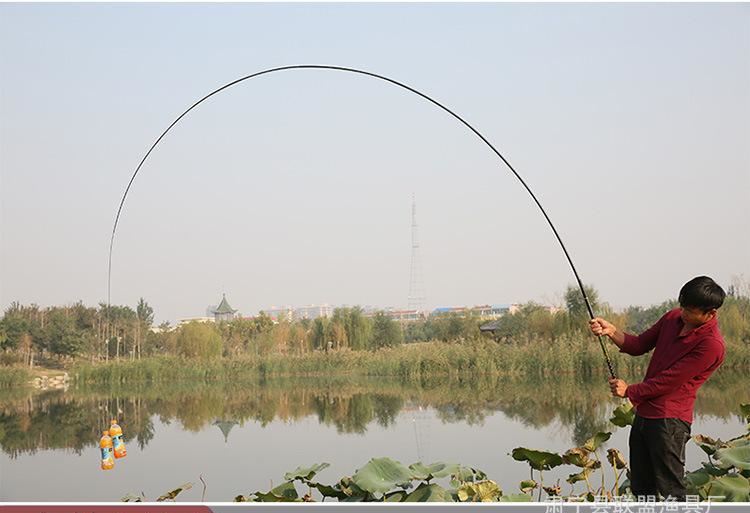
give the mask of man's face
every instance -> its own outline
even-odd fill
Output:
[[[697,308],[691,307],[680,307],[681,311],[681,318],[685,324],[695,326],[700,326],[715,317],[717,311],[716,309],[712,309],[707,312]]]

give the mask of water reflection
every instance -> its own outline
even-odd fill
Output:
[[[84,448],[96,445],[101,427],[108,425],[111,418],[118,418],[126,433],[128,441],[143,449],[155,437],[154,417],[165,423],[179,422],[183,430],[198,432],[213,424],[217,435],[227,440],[233,427],[252,420],[264,426],[273,421],[293,422],[312,416],[321,424],[334,427],[340,433],[365,433],[372,423],[386,427],[393,425],[399,412],[429,408],[434,409],[442,423],[482,424],[486,416],[499,412],[529,428],[539,429],[556,422],[571,428],[574,445],[578,445],[595,432],[609,429],[608,418],[615,405],[603,379],[580,381],[570,378],[559,378],[553,381],[513,380],[496,376],[485,376],[472,380],[453,380],[442,378],[416,383],[359,379],[278,379],[259,382],[133,386],[110,389],[71,388],[66,392],[17,392],[0,394],[0,448],[12,458],[46,449],[68,449],[80,454]],[[696,406],[697,413],[726,419],[737,417],[738,403],[750,401],[745,376],[721,372],[701,389]]]

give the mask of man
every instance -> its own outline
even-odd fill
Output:
[[[684,478],[685,446],[689,438],[697,390],[723,362],[725,349],[723,339],[717,324],[717,310],[722,306],[725,296],[724,290],[709,277],[701,276],[688,281],[679,292],[679,307],[667,313],[645,332],[637,336],[624,333],[606,320],[597,317],[589,322],[593,334],[608,336],[625,353],[635,356],[654,350],[644,380],[640,383],[629,385],[621,379],[609,379],[612,395],[630,399],[637,413],[629,437],[631,476],[631,490],[636,497],[658,496],[684,501],[686,493]]]

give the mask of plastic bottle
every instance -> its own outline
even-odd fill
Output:
[[[114,468],[113,447],[113,443],[108,430],[104,430],[102,438],[100,439],[101,461],[101,470],[109,470]]]
[[[109,434],[112,438],[114,453],[114,457],[117,459],[125,457],[127,454],[126,447],[124,443],[122,429],[117,423],[117,419],[113,419],[109,430]]]

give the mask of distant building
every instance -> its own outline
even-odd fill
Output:
[[[272,319],[277,322],[282,321],[286,321],[291,322],[293,319],[293,309],[290,307],[276,307],[272,306],[271,308],[262,310],[262,312]]]
[[[178,320],[178,326],[180,326],[193,322],[206,323],[211,322],[215,322],[215,317],[210,317],[201,316],[197,317],[183,318]]]
[[[217,308],[213,312],[215,322],[225,321],[229,321],[233,319],[237,310],[231,308],[229,304],[226,299],[225,294],[223,294],[222,300]]]
[[[263,310],[263,312],[277,322],[284,320],[290,322],[305,319],[327,318],[333,315],[334,306],[326,304],[321,305],[312,305],[301,307],[293,307],[289,306],[277,307],[272,306],[271,308]]]
[[[391,319],[401,322],[411,322],[424,320],[426,317],[425,313],[417,310],[385,310],[383,313]]]
[[[495,305],[481,305],[470,307],[463,306],[451,307],[439,307],[434,309],[431,315],[435,315],[456,314],[460,316],[471,315],[486,319],[496,319],[507,314],[513,315],[519,311],[521,305],[515,304],[497,304]]]
[[[315,319],[321,317],[331,317],[335,308],[330,305],[325,304],[323,305],[312,305],[293,309],[293,320],[310,319]]]

